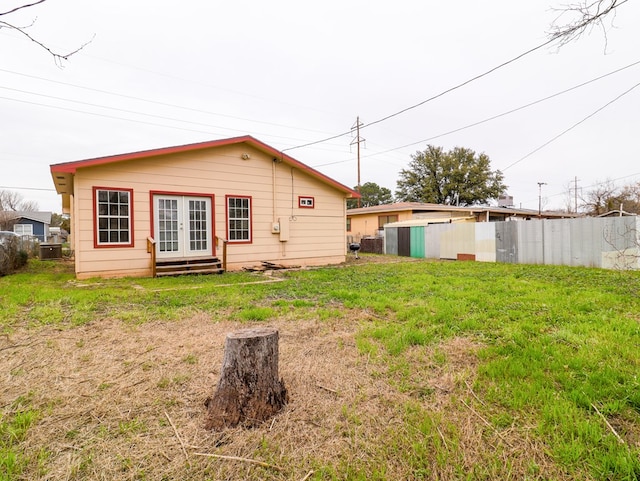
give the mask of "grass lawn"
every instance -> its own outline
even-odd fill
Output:
[[[216,276],[76,281],[68,264],[31,261],[24,271],[0,280],[0,480],[130,479],[135,480],[434,480],[638,480],[640,471],[640,273],[564,267],[426,261],[362,255],[363,259],[337,267],[258,274],[239,272]],[[272,420],[254,429],[204,430],[205,402],[218,381],[225,335],[235,329],[258,325],[278,327],[280,334],[280,373],[290,393],[290,404]]]

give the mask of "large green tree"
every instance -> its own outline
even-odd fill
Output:
[[[464,206],[478,204],[485,204],[491,199],[496,199],[507,189],[503,182],[503,174],[498,170],[493,172],[490,168],[490,159],[485,153],[477,154],[471,149],[457,147],[447,152],[440,147],[430,145],[423,151],[419,151],[412,155],[412,160],[408,169],[403,169],[400,173],[400,178],[397,183],[396,201],[433,203]]]
[[[361,196],[360,202],[358,204],[358,199],[348,199],[347,206],[348,209],[359,207],[369,207],[378,205],[389,204],[393,202],[393,198],[391,190],[387,188],[379,186],[379,185],[373,182],[365,182],[359,189]],[[359,190],[356,185],[353,190]]]

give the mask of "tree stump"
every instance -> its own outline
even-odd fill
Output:
[[[220,378],[215,392],[212,398],[206,399],[207,415],[205,429],[218,430],[239,425],[253,427],[268,419],[281,410],[288,401],[288,394],[283,381],[278,379],[278,330],[271,328],[256,328],[237,331],[227,335]]]

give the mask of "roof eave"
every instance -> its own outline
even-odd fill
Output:
[[[258,140],[250,135],[233,138],[155,149],[116,155],[55,164],[51,165],[50,169],[55,181],[55,174],[76,174],[77,169],[113,163],[166,155],[177,153],[195,151],[242,143],[246,143],[263,152],[273,156],[275,161],[281,161],[298,168],[303,171],[344,193],[349,198],[357,198],[361,195],[354,190],[342,184],[286,154]],[[57,193],[69,193],[64,191],[60,192],[56,184]]]

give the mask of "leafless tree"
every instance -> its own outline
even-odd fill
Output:
[[[570,181],[565,184],[565,189],[562,201],[564,205],[563,210],[568,213],[577,213],[577,210],[574,201],[573,188],[574,190],[573,182]]]
[[[635,220],[622,223],[616,220],[605,228],[603,233],[604,239],[610,248],[611,258],[613,263],[612,267],[617,270],[636,270],[640,268],[640,233],[637,228],[637,223]]]
[[[599,215],[614,210],[620,210],[629,213],[640,215],[640,182],[625,185],[619,189],[610,179],[606,181],[598,184],[591,190],[587,191],[586,195],[582,197],[583,207],[589,215]]]
[[[55,62],[59,65],[73,55],[84,48],[89,42],[85,43],[78,48],[67,53],[64,53],[53,50],[44,43],[33,36],[27,30],[34,25],[35,19],[28,25],[17,25],[8,20],[9,16],[21,10],[36,6],[45,2],[47,0],[37,0],[36,2],[21,5],[4,12],[0,12],[0,29],[5,28],[16,31],[24,36],[49,53],[53,57]]]
[[[552,40],[557,40],[560,47],[580,38],[586,32],[595,29],[601,29],[605,39],[605,49],[607,40],[607,32],[613,25],[617,11],[616,9],[630,0],[580,0],[580,2],[563,5],[562,7],[552,9],[559,14],[550,28],[549,35]]]
[[[618,208],[615,204],[615,199],[619,192],[613,181],[608,178],[606,181],[597,183],[594,188],[586,192],[584,196],[581,196],[581,200],[584,208],[587,214],[594,215],[596,216]]]
[[[15,211],[27,211],[32,212],[38,210],[38,204],[34,201],[28,201],[23,199],[22,195],[14,191],[4,190],[0,190],[0,230],[11,230],[15,221]]]
[[[34,211],[38,210],[38,204],[34,201],[24,200],[23,196],[18,192],[7,190],[0,190],[0,211]]]
[[[625,185],[622,189],[620,193],[620,198],[619,200],[623,210],[627,212],[636,214],[640,215],[640,182],[633,184]]]

